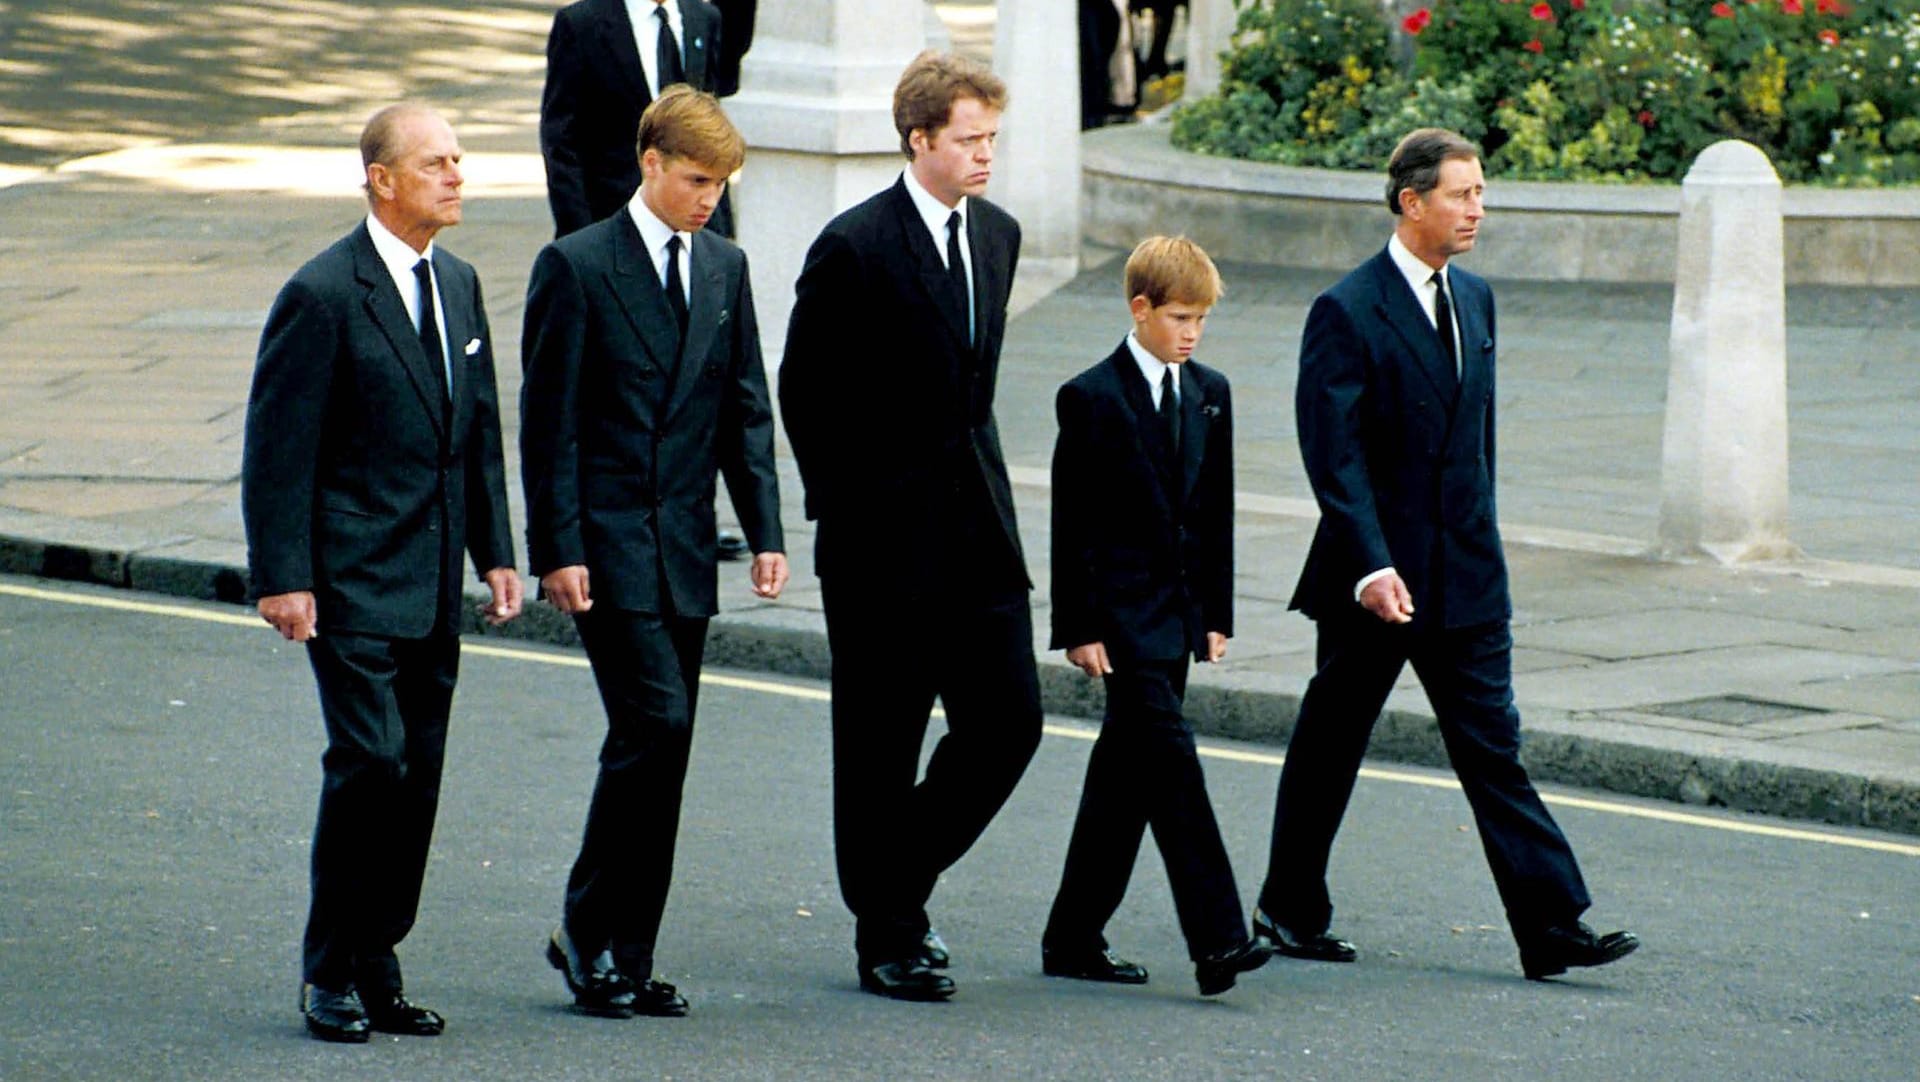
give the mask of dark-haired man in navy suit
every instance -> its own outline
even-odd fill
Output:
[[[1469,802],[1529,980],[1618,960],[1639,946],[1629,931],[1597,935],[1578,919],[1591,903],[1573,852],[1533,787],[1519,758],[1520,724],[1511,689],[1511,604],[1494,503],[1495,309],[1487,282],[1448,261],[1475,244],[1485,188],[1478,149],[1454,132],[1422,128],[1405,137],[1390,158],[1387,203],[1399,220],[1388,247],[1314,301],[1304,328],[1296,393],[1297,438],[1322,515],[1291,605],[1317,622],[1317,668],[1303,698],[1277,793],[1268,875],[1252,922],[1287,956],[1343,963],[1356,959],[1353,945],[1328,933],[1332,909],[1325,877],[1329,854],[1375,721],[1404,666],[1412,664],[1431,702],[1449,758]]]

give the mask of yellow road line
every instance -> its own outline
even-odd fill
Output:
[[[1846,836],[1823,831],[1755,823],[1666,809],[1542,792],[1542,797],[1548,804],[1603,813],[1751,835],[1920,857],[1920,845]],[[78,594],[0,583],[0,595],[248,627],[263,627],[257,616],[223,612],[183,605],[143,602],[92,594]],[[702,684],[818,702],[831,701],[829,690],[779,681],[703,673]],[[576,654],[468,643],[461,649],[468,655],[580,668],[589,666],[585,658]],[[1364,779],[1458,791],[1458,781],[1450,778],[1368,767],[1359,772]],[[1204,745],[1198,751],[1207,758],[1277,767],[1285,760],[1281,754]],[[1089,741],[1097,737],[1097,728],[1048,724],[1042,730],[1050,736]]]

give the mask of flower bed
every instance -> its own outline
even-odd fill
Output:
[[[1402,133],[1425,124],[1452,128],[1483,145],[1490,174],[1519,179],[1614,181],[1678,180],[1701,150],[1722,138],[1740,138],[1761,147],[1785,181],[1841,186],[1920,183],[1920,11],[1911,0],[1439,0],[1390,22],[1376,0],[1249,0],[1241,12],[1217,94],[1184,107],[1174,116],[1174,144],[1188,150],[1292,165],[1379,169]]]

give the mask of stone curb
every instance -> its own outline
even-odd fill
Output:
[[[1536,780],[1690,804],[1715,806],[1774,816],[1920,835],[1920,784],[1797,763],[1768,761],[1729,747],[1721,751],[1651,746],[1594,734],[1565,712],[1530,708],[1525,729],[1525,758]],[[246,594],[245,570],[220,557],[231,548],[184,538],[152,538],[83,521],[33,515],[43,537],[0,531],[0,572],[104,585],[193,599],[243,604]],[[715,666],[818,679],[831,675],[826,638],[817,613],[769,605],[723,614],[712,621],[705,659]],[[1196,678],[1188,690],[1187,717],[1198,734],[1284,747],[1298,712],[1300,693],[1256,686],[1264,679],[1258,673],[1235,673],[1219,680]],[[1427,766],[1447,766],[1446,753],[1430,713],[1390,708],[1378,719],[1369,748],[1369,759]],[[465,634],[575,648],[579,642],[571,621],[544,605],[529,605],[521,618],[505,628],[486,627],[469,606]],[[1043,706],[1051,714],[1097,720],[1104,700],[1092,682],[1064,663],[1040,663]]]

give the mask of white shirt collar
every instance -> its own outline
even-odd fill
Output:
[[[1176,367],[1157,358],[1138,340],[1137,333],[1129,331],[1126,340],[1126,344],[1139,370],[1149,385],[1150,396],[1156,409],[1161,405],[1159,401],[1164,375],[1170,369],[1174,369],[1174,383],[1176,390],[1176,405],[1178,400],[1181,375]]]
[[[625,5],[640,56],[644,75],[651,97],[657,98],[660,91],[659,74],[656,70],[658,53],[658,23],[654,16],[655,9],[664,6],[669,26],[679,46],[684,61],[687,51],[683,19],[678,0],[664,0],[664,4],[657,4],[652,0],[625,0]]]
[[[1432,302],[1435,292],[1431,279],[1436,270],[1410,251],[1396,232],[1390,237],[1387,247],[1390,257],[1431,314]],[[1439,272],[1451,291],[1451,280],[1444,265]]]
[[[945,261],[948,216],[957,211],[961,217],[960,225],[963,242],[963,253],[967,250],[964,240],[968,223],[969,201],[964,195],[953,208],[949,208],[923,186],[912,172],[911,168],[906,168],[902,174],[906,189],[916,209],[935,240],[935,246]]]
[[[678,235],[681,240],[681,252],[690,253],[692,245],[692,233],[683,231],[675,231],[655,214],[645,203],[640,191],[636,190],[628,205],[630,213],[647,249],[657,265],[662,264],[666,245],[672,236]]]
[[[430,260],[434,253],[434,245],[431,239],[423,252],[417,252],[389,229],[375,216],[369,213],[365,222],[377,255],[390,274],[409,316],[417,327],[420,323],[417,281],[412,268],[423,258]]]

